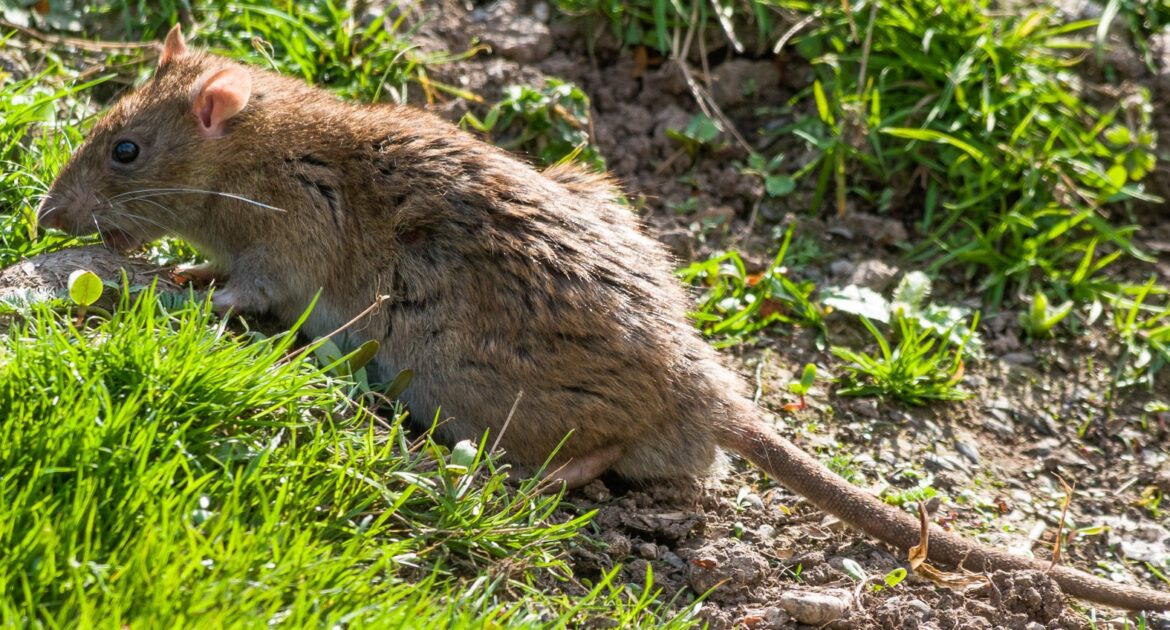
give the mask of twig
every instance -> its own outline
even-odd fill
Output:
[[[788,41],[807,25],[811,23],[820,16],[820,10],[807,16],[799,21],[781,36],[775,45],[772,50],[772,54],[779,54]]]
[[[4,20],[0,20],[0,28],[15,30],[29,37],[48,44],[70,46],[84,50],[99,51],[136,49],[158,49],[158,42],[127,42],[93,41],[77,38],[48,34]]]
[[[695,28],[693,23],[688,29],[687,38],[680,49],[679,44],[679,29],[675,30],[672,46],[672,57],[682,73],[685,81],[695,100],[704,114],[711,118],[718,120],[747,153],[754,153],[753,149],[710,96],[696,81],[686,61],[686,56],[689,51],[689,47],[693,39]]]
[[[381,306],[384,301],[388,300],[392,296],[386,295],[379,295],[374,302],[350,320],[325,336],[314,340],[310,343],[294,352],[289,356],[296,356],[305,352],[308,348],[325,340],[330,339],[344,331]]]
[[[1072,499],[1073,489],[1060,475],[1053,473],[1053,475],[1060,483],[1065,494],[1062,504],[1062,511],[1053,545],[1052,554],[1052,560],[1050,565],[1048,571],[1052,571],[1059,563],[1061,558],[1062,542],[1064,537],[1064,532],[1067,512]]]
[[[496,452],[500,442],[507,430],[524,393],[522,389],[519,390],[512,406],[489,452]]]
[[[858,84],[858,94],[863,95],[865,88],[865,83],[868,61],[870,55],[872,44],[873,34],[876,21],[876,14],[878,3],[875,1],[871,6],[868,26],[867,24],[866,34],[861,57]]]

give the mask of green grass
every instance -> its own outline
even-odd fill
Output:
[[[290,625],[384,624],[545,627],[604,619],[620,625],[687,627],[687,618],[661,615],[656,589],[616,586],[612,575],[602,575],[592,587],[571,584],[572,574],[562,560],[567,542],[575,539],[591,514],[570,518],[557,511],[559,496],[538,493],[530,480],[513,489],[492,460],[476,455],[470,465],[453,465],[447,449],[404,433],[401,416],[382,422],[350,400],[348,383],[325,376],[294,349],[292,333],[260,341],[238,338],[214,319],[206,303],[186,302],[167,308],[149,291],[123,304],[108,321],[93,318],[77,329],[72,318],[38,306],[0,341],[0,505],[5,517],[0,525],[0,615],[5,625],[174,627],[184,625],[211,627],[250,626],[279,621]]]
[[[1134,228],[1124,221],[1126,201],[1145,197],[1140,183],[1154,165],[1149,96],[1142,92],[1126,103],[1096,107],[1079,87],[1068,54],[1090,45],[1073,42],[1070,35],[1091,30],[1095,22],[1059,23],[1044,9],[1016,16],[992,12],[986,2],[912,0],[874,10],[872,2],[857,3],[849,16],[834,8],[825,10],[819,26],[796,40],[796,50],[812,61],[820,77],[806,96],[818,112],[787,131],[803,135],[821,156],[798,174],[816,175],[818,197],[832,192],[839,208],[863,181],[872,198],[917,217],[917,227],[926,237],[918,247],[918,260],[929,261],[933,269],[959,268],[978,280],[978,290],[988,292],[990,304],[1001,304],[1011,291],[1051,290],[1061,298],[1087,300],[1101,293],[1101,271],[1120,255],[1146,259],[1130,240]],[[857,19],[864,31],[855,38],[848,24]]]
[[[596,147],[591,144],[590,100],[586,94],[574,84],[550,78],[542,88],[515,84],[505,88],[503,98],[488,109],[482,119],[470,112],[463,117],[462,124],[485,134],[487,140],[492,141],[507,149],[525,153],[536,158],[541,164],[550,165],[565,159],[575,159],[594,170],[601,172],[605,171],[605,161]]]
[[[727,45],[740,52],[760,52],[771,44],[788,26],[776,9],[783,3],[760,0],[717,0],[710,2],[695,0],[554,0],[555,8],[569,15],[598,18],[608,23],[616,37],[625,46],[643,45],[663,53],[671,53],[677,40],[681,42],[688,30],[703,31],[709,30],[721,32]]]

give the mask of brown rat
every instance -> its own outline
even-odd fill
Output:
[[[375,367],[383,377],[409,367],[415,376],[402,398],[417,417],[429,418],[442,406],[442,440],[478,439],[486,430],[499,439],[509,462],[537,467],[567,438],[556,459],[557,477],[578,486],[609,470],[634,481],[703,475],[722,447],[742,454],[780,482],[861,531],[904,550],[918,543],[918,521],[842,480],[768,427],[743,393],[743,385],[686,321],[686,295],[662,246],[644,234],[609,180],[565,166],[541,171],[429,114],[405,106],[348,104],[299,81],[187,48],[177,25],[167,37],[154,79],[112,106],[59,176],[38,212],[42,224],[76,233],[99,231],[110,245],[126,248],[172,233],[197,246],[212,263],[196,272],[227,280],[212,298],[219,310],[270,311],[290,323],[321,293],[304,331],[310,336],[326,335],[386,295],[388,299],[346,332],[346,344],[381,341]],[[1123,608],[1170,610],[1170,594],[1121,585],[1058,565],[1050,573],[1072,595]],[[1007,554],[933,528],[929,558],[973,570],[1049,569],[1046,563]]]

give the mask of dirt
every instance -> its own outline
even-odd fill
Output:
[[[1142,411],[1147,402],[1170,400],[1165,374],[1155,390],[1112,388],[1111,370],[1120,355],[1115,341],[1090,331],[1068,342],[1025,342],[1013,311],[986,316],[983,322],[988,357],[967,363],[963,384],[976,395],[967,401],[916,408],[867,398],[840,398],[830,393],[828,359],[807,330],[774,329],[759,343],[725,350],[729,359],[761,392],[760,402],[783,432],[812,453],[849,455],[855,483],[874,489],[931,486],[952,500],[932,501],[934,522],[992,545],[1048,559],[1065,497],[1056,475],[1077,486],[1065,527],[1085,530],[1064,546],[1062,562],[1118,581],[1166,590],[1170,585],[1142,563],[1165,567],[1170,553],[1170,517],[1135,505],[1149,487],[1170,495],[1170,413]],[[908,566],[905,558],[842,526],[739,460],[709,479],[637,489],[607,477],[567,496],[575,510],[599,510],[586,538],[569,553],[578,578],[594,578],[619,563],[626,582],[644,584],[649,568],[670,609],[681,610],[706,592],[699,615],[714,628],[1090,628],[1123,626],[1119,612],[1089,609],[1065,597],[1045,574],[1033,572],[963,577],[966,587],[944,586],[915,574],[890,587],[882,579]],[[810,211],[811,191],[800,189],[779,201],[766,201],[760,180],[739,170],[746,153],[734,138],[724,137],[717,148],[691,155],[665,132],[683,128],[700,107],[678,64],[622,48],[605,23],[556,18],[545,3],[508,1],[492,4],[427,3],[413,18],[428,16],[415,39],[424,49],[464,50],[474,39],[491,44],[493,51],[430,70],[433,79],[477,92],[490,103],[511,83],[537,84],[551,75],[575,82],[592,98],[593,137],[649,227],[685,263],[725,247],[739,247],[753,272],[770,262],[784,229],[793,222],[809,246],[790,273],[820,286],[856,283],[882,290],[908,269],[896,245],[916,236],[894,207],[885,215],[852,198],[845,214]],[[706,61],[689,54],[687,65],[749,144],[786,155],[785,168],[792,171],[815,157],[798,138],[767,134],[803,114],[783,104],[811,83],[811,69],[794,55],[735,56],[715,38],[708,42]],[[1143,208],[1138,240],[1158,257],[1155,267],[1170,278],[1170,228],[1161,223],[1165,206]],[[1156,117],[1170,138],[1165,75],[1127,62],[1123,80],[1147,84],[1155,91]],[[818,362],[822,378],[802,412],[782,411],[793,400],[786,387],[806,362]],[[934,287],[937,302],[981,307],[969,278],[943,277]],[[866,337],[847,317],[829,317],[832,342],[859,347]],[[453,98],[430,106],[454,120],[468,110],[467,102]],[[1170,616],[1148,617],[1147,628],[1170,628]],[[1163,160],[1154,187],[1170,182]]]

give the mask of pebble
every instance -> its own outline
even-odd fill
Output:
[[[997,413],[995,418],[989,417],[984,419],[983,423],[983,428],[1000,437],[1005,439],[1013,437],[1015,433],[1014,427],[1008,422],[1002,421],[999,417]]]
[[[975,465],[979,465],[981,460],[979,452],[974,445],[962,441],[956,440],[955,443],[955,449]]]
[[[843,619],[849,609],[850,599],[848,595],[835,595],[821,592],[801,591],[788,591],[781,594],[778,601],[779,607],[799,623],[817,626],[821,626],[830,622]]]
[[[670,551],[666,551],[661,554],[661,559],[670,566],[677,569],[681,569],[685,567],[685,562],[676,554]]]
[[[850,260],[840,259],[831,263],[829,268],[831,275],[838,277],[843,277],[850,276],[855,269],[855,265]]]
[[[659,552],[657,545],[648,542],[638,544],[635,548],[638,555],[642,558],[649,560],[654,560],[658,558]]]
[[[931,607],[920,599],[911,599],[905,602],[906,607],[914,610],[920,614],[923,619],[929,619],[932,614],[932,610]]]

